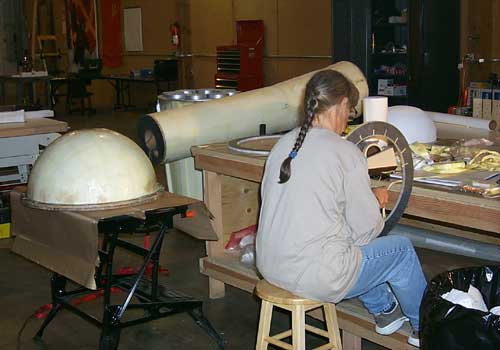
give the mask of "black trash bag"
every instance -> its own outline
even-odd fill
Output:
[[[486,305],[489,309],[500,305],[500,266],[485,266],[481,267],[465,268],[439,274],[430,282],[423,298],[420,310],[420,338],[422,350],[500,350],[500,316],[487,312],[469,309],[452,303],[440,297],[454,288],[468,293],[469,286],[472,285],[480,291]]]

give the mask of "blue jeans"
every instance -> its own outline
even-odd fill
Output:
[[[408,317],[413,328],[419,330],[419,308],[427,284],[418,258],[410,240],[400,236],[386,236],[375,239],[368,244],[361,247],[363,257],[362,262],[355,285],[347,294],[346,298],[358,297],[371,314],[377,314],[391,309],[396,297],[404,314]]]

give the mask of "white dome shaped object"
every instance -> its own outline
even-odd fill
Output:
[[[433,121],[426,112],[418,108],[410,106],[394,106],[388,108],[388,122],[398,128],[405,137],[408,143],[411,144],[415,142],[426,143],[430,143],[435,142],[437,137],[436,132],[436,127]]]
[[[90,129],[70,132],[61,137],[47,147],[35,163],[30,175],[25,203],[29,206],[43,209],[86,210],[96,210],[126,206],[153,200],[162,188],[157,182],[153,167],[147,156],[138,145],[128,138],[116,132],[106,129]]]

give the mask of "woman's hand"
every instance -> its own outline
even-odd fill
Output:
[[[375,196],[379,203],[380,208],[384,208],[387,204],[389,200],[389,195],[386,187],[377,187],[377,188],[373,188],[372,190]]]

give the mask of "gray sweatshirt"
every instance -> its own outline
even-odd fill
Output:
[[[291,151],[298,133],[297,128],[282,137],[272,150],[267,160],[261,189],[262,201],[256,244],[257,267],[264,278],[270,282],[303,297],[322,301],[339,302],[353,286],[360,268],[362,255],[359,247],[366,244],[379,235],[384,225],[376,198],[371,190],[367,167],[366,159],[355,145],[327,129],[313,128],[309,130],[297,157],[291,161],[291,176],[287,183],[278,184],[281,164]]]

